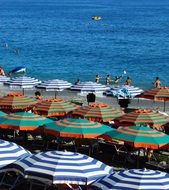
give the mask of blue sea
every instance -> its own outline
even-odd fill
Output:
[[[152,87],[152,83],[157,76],[160,78],[163,85],[169,85],[169,0],[73,0],[0,0],[0,64],[6,72],[18,66],[25,66],[27,69],[27,75],[38,78],[42,80],[58,78],[73,82],[78,78],[82,81],[95,80],[95,76],[98,72],[102,78],[101,82],[105,83],[105,76],[109,73],[113,79],[117,75],[121,75],[125,69],[128,74],[121,79],[125,81],[126,77],[130,76],[135,86],[139,86],[143,88],[148,88]],[[103,20],[97,21],[92,20],[92,17],[97,15],[101,16]]]

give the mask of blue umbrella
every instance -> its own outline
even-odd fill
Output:
[[[50,185],[51,184],[70,184],[87,185],[113,172],[112,168],[99,161],[92,158],[86,155],[71,152],[55,151],[50,151],[48,152],[43,152],[36,154],[24,159],[14,163],[7,167],[9,171],[10,170],[16,170],[20,173],[25,176],[25,178],[38,180],[42,182]]]
[[[22,147],[12,142],[4,141],[5,140],[0,140],[0,168],[2,168],[16,161],[24,158],[28,156],[33,155],[31,153]]]
[[[143,169],[133,169],[129,170],[117,172],[106,177],[98,181],[93,184],[93,190],[139,190],[137,189],[146,190],[156,190],[154,189],[160,190],[165,189],[169,190],[169,174],[168,174],[164,172],[151,170]]]

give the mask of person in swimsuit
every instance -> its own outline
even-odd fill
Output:
[[[156,77],[156,79],[154,83],[153,83],[155,88],[161,88],[161,82],[159,78],[160,77]]]
[[[98,83],[99,83],[101,77],[100,77],[98,73],[95,78],[95,82]]]

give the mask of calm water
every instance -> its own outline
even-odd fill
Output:
[[[0,0],[0,63],[4,68],[6,72],[15,67],[23,65],[27,68],[28,75],[36,77],[40,79],[51,79],[56,78],[68,80],[73,82],[79,77],[82,81],[93,80],[98,72],[102,77],[102,82],[104,82],[105,75],[109,73],[112,77],[122,74],[123,70],[127,70],[127,76],[131,77],[134,84],[143,87],[151,87],[153,81],[156,76],[160,77],[163,84],[168,86],[169,80],[169,0],[90,0],[13,0]],[[94,21],[90,18],[95,15],[100,15],[104,18],[100,21]],[[6,42],[10,46],[7,48],[3,47]],[[19,54],[13,50],[14,49],[19,49]]]

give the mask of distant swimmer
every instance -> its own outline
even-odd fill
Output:
[[[8,43],[5,43],[4,46],[7,50],[9,47]]]
[[[13,53],[17,54],[18,55],[19,54],[19,50],[15,48],[13,48]]]

